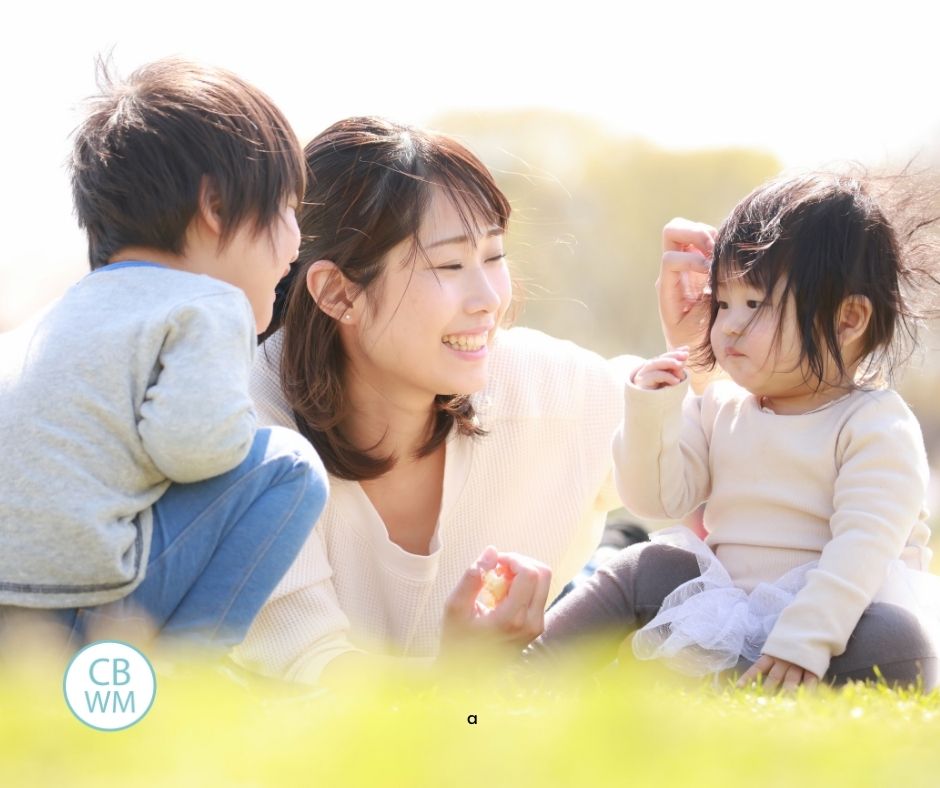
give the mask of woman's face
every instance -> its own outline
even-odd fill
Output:
[[[411,401],[422,407],[437,394],[469,394],[484,388],[488,379],[488,357],[491,341],[511,299],[511,282],[505,260],[502,229],[481,223],[469,238],[457,210],[443,190],[436,190],[419,231],[419,240],[427,255],[415,254],[411,238],[397,245],[386,255],[384,272],[369,300],[361,293],[352,305],[357,318],[346,338],[352,373],[401,405]]]

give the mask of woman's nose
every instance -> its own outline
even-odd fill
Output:
[[[471,312],[494,312],[500,307],[500,296],[493,282],[491,282],[484,269],[475,269],[473,281],[468,292],[467,303],[467,309]]]

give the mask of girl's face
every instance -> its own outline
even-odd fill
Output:
[[[815,385],[803,361],[800,337],[795,318],[795,306],[791,295],[782,305],[782,285],[778,285],[770,295],[740,279],[729,279],[720,283],[714,296],[718,304],[717,316],[710,333],[710,340],[716,360],[735,382],[758,397],[767,397],[779,405],[782,400],[804,398],[815,393]]]
[[[511,299],[511,282],[504,255],[503,232],[498,226],[480,225],[473,238],[468,236],[457,210],[443,191],[436,191],[419,231],[419,240],[427,255],[413,254],[413,240],[403,241],[386,255],[385,270],[370,301],[361,293],[352,304],[358,318],[346,344],[352,373],[391,400],[403,405],[412,401],[421,408],[437,394],[472,394],[487,384],[490,344]]]

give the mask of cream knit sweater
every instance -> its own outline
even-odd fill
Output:
[[[727,380],[711,384],[702,396],[687,395],[688,383],[655,391],[626,386],[625,422],[614,441],[615,477],[626,507],[645,517],[676,519],[706,500],[705,525],[709,543],[737,586],[749,591],[760,581],[772,582],[790,569],[814,560],[820,562],[792,603],[781,614],[766,643],[764,653],[796,663],[822,677],[832,656],[841,655],[861,615],[883,584],[890,561],[901,558],[914,569],[926,569],[930,559],[924,503],[929,470],[919,423],[900,397],[892,390],[856,391],[811,413],[780,416],[760,407],[754,396]]]
[[[447,441],[441,513],[428,556],[409,554],[391,541],[377,513],[358,483],[332,478],[329,502],[307,543],[234,654],[240,662],[263,673],[314,683],[325,665],[339,654],[356,650],[406,657],[433,658],[437,653],[444,602],[464,572],[488,544],[536,558],[552,567],[551,600],[585,563],[600,540],[606,513],[620,505],[612,484],[610,442],[622,415],[624,382],[639,360],[628,356],[608,361],[575,345],[532,330],[515,328],[499,332],[492,350],[489,386],[473,398],[481,423],[489,433],[480,439],[454,435]],[[251,383],[261,423],[294,426],[278,382],[280,335],[272,336],[258,354]]]

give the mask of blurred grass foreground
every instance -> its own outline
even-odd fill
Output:
[[[87,728],[70,713],[62,697],[62,665],[32,656],[0,667],[0,786],[217,785],[248,786],[314,785],[319,786],[723,786],[926,786],[940,783],[940,694],[859,684],[788,696],[679,677],[654,664],[630,664],[587,681],[556,681],[536,686],[500,671],[474,681],[467,666],[418,686],[382,678],[332,691],[286,685],[243,675],[210,661],[157,661],[157,698],[148,715],[130,729],[108,733]]]

